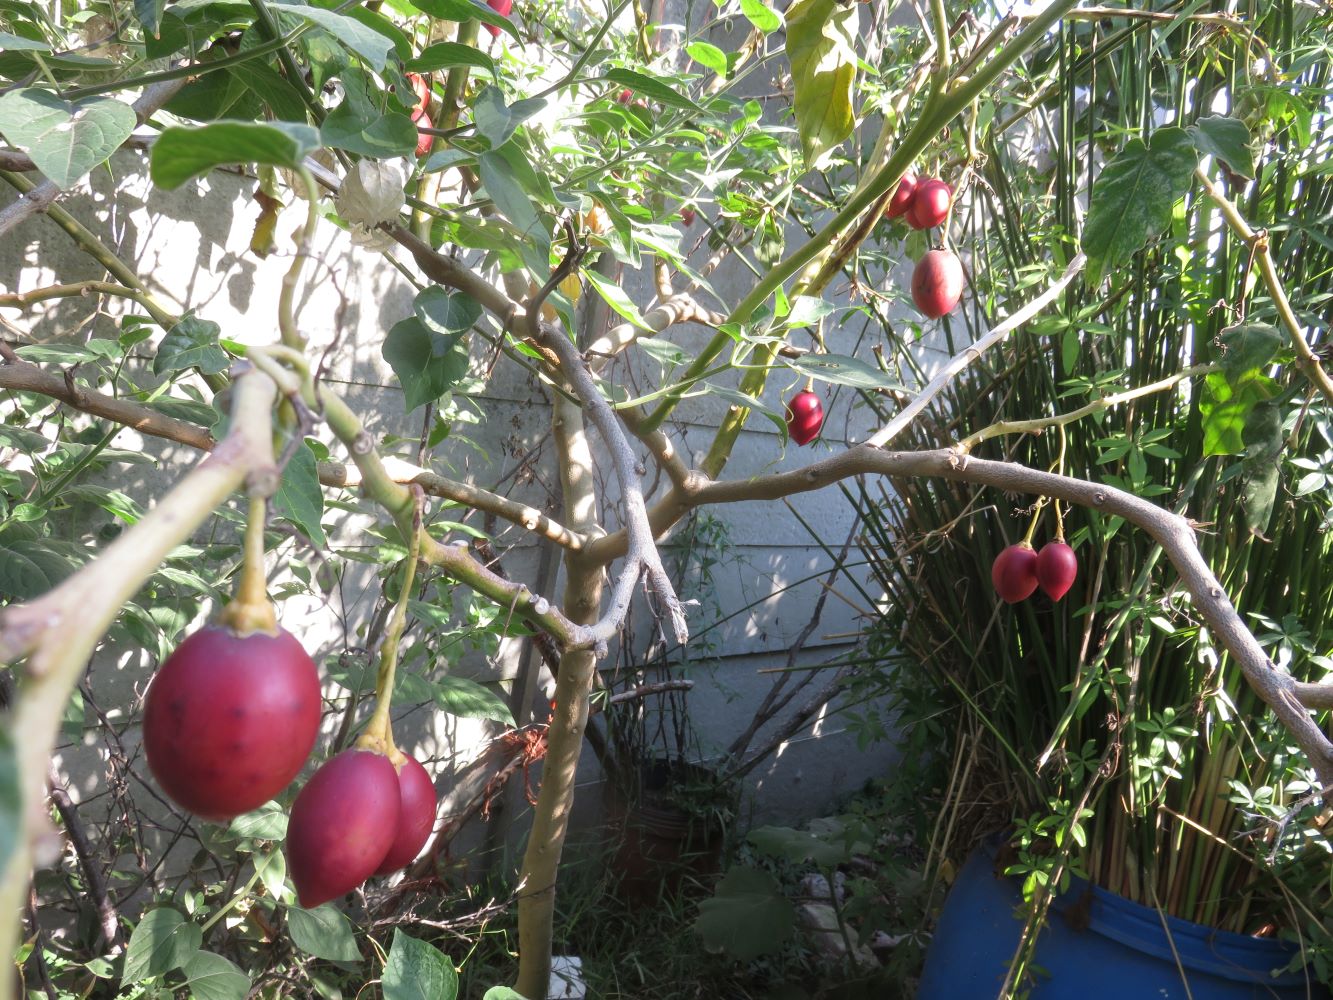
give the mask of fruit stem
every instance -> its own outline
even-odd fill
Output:
[[[407,759],[394,743],[390,713],[400,640],[403,632],[419,559],[424,493],[420,486],[413,484],[412,489],[415,505],[409,552],[400,595],[381,645],[380,662],[376,685],[376,704],[365,730],[356,743],[359,748],[373,750],[385,754],[397,768]]]
[[[1055,470],[1058,475],[1063,475],[1067,441],[1066,429],[1064,424],[1059,424],[1058,428],[1060,439],[1060,443]],[[1056,532],[1055,541],[1064,542],[1065,536],[1062,511],[1059,501],[1055,499],[1054,506],[1056,517]]]
[[[267,500],[263,495],[250,496],[244,542],[242,567],[235,597],[223,608],[218,617],[219,622],[242,636],[258,632],[275,635],[277,631],[276,613],[267,593],[264,534],[266,521]]]
[[[1046,497],[1041,497],[1037,503],[1033,515],[1022,544],[1028,547],[1032,547],[1032,540],[1039,522],[1042,509],[1046,501]]]

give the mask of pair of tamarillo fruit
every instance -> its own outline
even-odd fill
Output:
[[[148,689],[142,730],[148,766],[161,788],[179,806],[205,820],[224,823],[269,801],[290,784],[307,761],[321,727],[322,697],[317,668],[300,643],[285,630],[244,634],[216,624],[192,634],[165,660]],[[432,780],[420,762],[390,747],[387,753],[358,746],[341,752],[320,766],[301,790],[291,808],[285,844],[288,865],[301,907],[314,907],[346,894],[374,875],[386,875],[405,867],[421,850],[435,825],[436,797]]]

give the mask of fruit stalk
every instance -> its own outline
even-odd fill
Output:
[[[376,684],[376,704],[365,730],[356,746],[384,753],[397,767],[402,764],[404,757],[394,744],[390,714],[400,641],[405,627],[408,604],[411,598],[419,558],[423,516],[424,492],[419,485],[412,484],[415,508],[409,542],[409,552],[399,599],[385,633],[381,648],[380,662]]]
[[[276,612],[268,596],[265,566],[265,549],[264,536],[268,498],[259,494],[250,496],[243,552],[243,564],[235,597],[219,614],[218,621],[242,636],[258,632],[273,635],[277,633]]]

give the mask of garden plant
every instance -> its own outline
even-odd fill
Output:
[[[1011,11],[932,0],[927,9],[817,0],[555,6],[505,0],[79,0],[43,5],[0,0],[0,238],[30,248],[41,283],[1,290],[0,649],[0,948],[22,976],[0,975],[0,1000],[28,994],[153,996],[456,995],[457,974],[433,851],[413,864],[435,821],[438,789],[393,738],[392,705],[505,718],[492,699],[435,666],[509,635],[531,635],[556,677],[549,722],[512,732],[504,772],[543,757],[525,850],[513,880],[517,967],[489,998],[546,996],[563,851],[599,670],[633,613],[678,646],[712,613],[676,591],[658,543],[716,504],[776,505],[797,494],[864,484],[946,482],[963,498],[999,509],[960,584],[1005,635],[1050,605],[1056,630],[1083,629],[1072,701],[1056,664],[1028,680],[1047,689],[1029,730],[1098,773],[1122,767],[1136,794],[1163,797],[1174,775],[1084,750],[1091,701],[1137,690],[1139,659],[1110,660],[1121,643],[1141,643],[1146,585],[1170,586],[1170,612],[1206,641],[1208,670],[1170,678],[1155,738],[1198,742],[1167,714],[1180,698],[1226,699],[1282,761],[1282,791],[1249,813],[1317,839],[1333,793],[1322,545],[1329,458],[1327,97],[1329,12],[1290,0],[1227,9],[1081,7],[1067,0]],[[246,318],[271,338],[219,328],[201,302],[174,305],[121,246],[115,197],[94,202],[92,226],[69,209],[85,184],[144,170],[158,192],[193,190],[207,216],[214,178],[246,177],[255,222],[247,263],[283,274],[275,314]],[[119,731],[85,682],[95,652],[149,651],[142,727],[150,779],[116,788],[114,854],[134,858],[130,874],[97,858],[51,758],[66,728],[102,733],[115,760]],[[558,503],[540,510],[455,471],[469,420],[484,420],[487,386],[519,376],[546,412]],[[324,663],[341,696],[333,738],[320,738],[321,680],[296,618],[277,612],[355,558],[374,564],[383,587],[357,665]],[[339,276],[313,248],[334,227],[415,287],[412,312],[368,346],[344,340],[343,317],[303,309],[310,286]],[[377,439],[372,413],[329,373],[341,352],[369,346],[394,372],[408,411],[425,413],[420,440]],[[194,467],[154,496],[108,488],[108,471],[144,456],[112,445],[121,427],[201,453]],[[197,880],[166,877],[167,845],[149,845],[133,816],[140,796],[175,814],[199,842]],[[500,530],[528,533],[560,554],[564,587],[507,574],[488,545]],[[758,416],[787,442],[785,468],[728,475],[743,429]],[[1135,595],[1100,590],[1114,539],[1151,539]],[[97,301],[99,325],[35,338],[33,317],[72,299]],[[372,514],[364,548],[329,546],[323,516],[338,509]],[[54,948],[42,912],[58,896],[89,922],[73,947]],[[1185,750],[1233,795],[1259,796],[1264,777]],[[1051,838],[1088,840],[1079,800],[1064,786]],[[54,243],[77,248],[97,277],[49,276]],[[708,407],[717,427],[703,448],[686,444],[685,408]],[[1222,488],[1242,498],[1224,526],[1194,516]],[[836,395],[856,397],[853,440],[829,424]],[[751,274],[732,301],[715,277],[728,266]],[[856,670],[846,664],[818,698],[836,698]],[[1292,587],[1255,588],[1258,573],[1289,575]],[[268,574],[279,560],[295,579],[275,593]],[[1003,703],[1021,715],[1030,694],[1013,684]],[[53,814],[72,843],[73,864],[60,857]],[[916,599],[886,572],[885,587],[907,607]],[[956,390],[985,370],[980,402]],[[360,890],[355,922],[336,902]]]

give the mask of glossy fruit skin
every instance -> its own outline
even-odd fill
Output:
[[[513,0],[487,0],[487,5],[493,10],[502,16],[509,17],[512,11],[513,5]],[[501,31],[500,27],[490,24],[484,24],[486,30],[494,37],[498,37]]]
[[[914,303],[923,314],[932,319],[940,318],[953,310],[961,298],[965,283],[963,268],[957,256],[951,250],[938,249],[927,252],[915,266],[911,282],[911,290]]]
[[[222,823],[254,809],[278,794],[295,778],[308,757],[318,734],[322,707],[318,669],[297,640],[283,629],[274,636],[259,632],[242,637],[224,627],[209,626],[186,638],[160,667],[147,692],[143,725],[143,739],[149,768],[164,792],[181,807],[204,819]]]
[[[999,596],[1007,603],[1017,603],[1031,596],[1038,586],[1037,569],[1037,552],[1025,543],[1019,543],[1005,548],[996,558],[992,567],[992,582]]]
[[[811,390],[803,390],[791,399],[787,405],[786,424],[789,437],[801,447],[818,437],[824,417],[821,398]]]
[[[348,749],[322,765],[302,789],[291,808],[285,848],[288,865],[301,907],[311,908],[334,899],[356,888],[378,869],[396,839],[401,806],[398,772],[385,755],[368,750]]]
[[[925,229],[940,225],[947,218],[952,198],[952,191],[949,185],[935,178],[928,178],[917,182],[913,195],[911,204],[906,213],[906,218],[910,226],[917,229]]]
[[[690,207],[685,207],[680,210],[680,214],[683,224],[688,227],[694,224],[696,217],[696,213],[694,209]]]
[[[413,115],[413,120],[416,120],[417,114],[425,111],[431,95],[431,86],[428,78],[416,73],[407,73],[406,78],[412,86],[417,100],[412,109]]]
[[[1037,555],[1036,573],[1040,587],[1053,601],[1059,601],[1069,592],[1077,576],[1078,566],[1077,557],[1073,549],[1063,541],[1051,541],[1044,545]]]
[[[433,783],[426,769],[415,759],[408,757],[398,771],[401,808],[395,838],[386,855],[373,874],[386,875],[402,869],[415,859],[429,837],[435,822],[437,801]]]
[[[623,105],[629,105],[633,98],[633,91],[628,88],[623,88],[618,94],[616,98],[617,102]]]
[[[884,213],[885,218],[894,219],[906,215],[912,205],[918,182],[916,176],[912,174],[906,174],[900,181],[891,200]]]
[[[420,158],[428,154],[431,150],[434,138],[429,132],[419,132],[416,150],[416,156]],[[412,119],[414,123],[427,128],[433,127],[433,123],[428,113],[423,110],[413,114]]]

